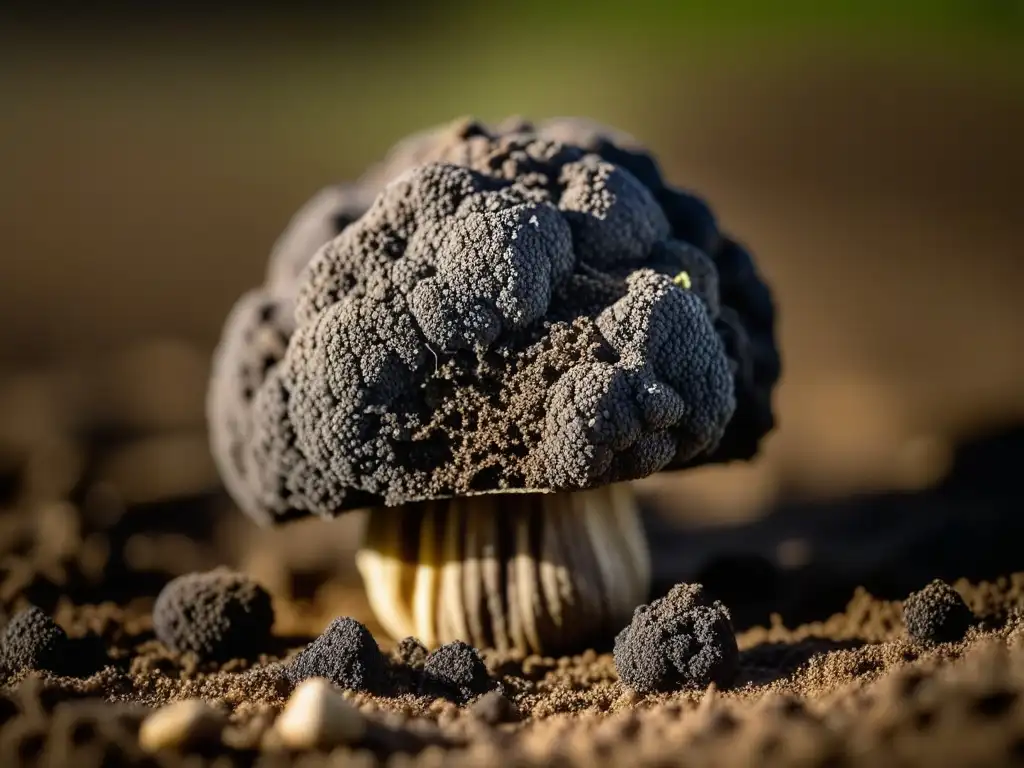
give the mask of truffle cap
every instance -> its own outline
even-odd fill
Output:
[[[350,509],[495,493],[572,492],[647,476],[662,470],[751,457],[772,424],[771,392],[780,373],[771,296],[746,250],[718,230],[714,217],[698,197],[665,184],[655,161],[633,139],[587,121],[565,119],[535,126],[517,118],[495,128],[468,119],[406,140],[355,185],[326,190],[306,205],[274,248],[269,284],[243,297],[229,318],[214,363],[208,408],[215,457],[231,493],[253,518],[270,523],[309,513],[329,517]],[[329,238],[313,252],[311,242]]]

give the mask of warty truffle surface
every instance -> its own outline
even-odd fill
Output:
[[[57,672],[66,664],[70,641],[63,629],[47,614],[36,606],[31,606],[14,615],[7,624],[0,638],[0,669],[12,674],[25,669]]]
[[[909,595],[904,602],[903,609],[904,622],[909,635],[917,641],[929,644],[958,641],[963,637],[973,622],[975,617],[961,595],[950,584],[936,578],[922,589]]]
[[[719,233],[712,214],[697,197],[666,185],[651,155],[623,136],[586,121],[560,120],[537,126],[518,120],[493,129],[471,120],[411,138],[364,176],[362,192],[330,196],[308,206],[321,234],[294,238],[306,247],[331,229],[324,221],[345,223],[338,234],[316,250],[300,271],[292,260],[270,271],[287,290],[260,289],[242,298],[228,320],[215,361],[208,406],[215,454],[232,496],[256,519],[268,523],[310,513],[330,517],[348,509],[478,493],[533,490],[573,491],[646,476],[661,469],[750,457],[773,424],[770,395],[779,374],[771,296],[742,246]]]
[[[186,574],[168,582],[158,596],[153,609],[153,626],[158,639],[171,650],[181,653],[192,652],[202,659],[223,660],[238,656],[250,657],[266,649],[274,621],[274,614],[270,596],[265,589],[246,575],[222,567],[211,571]]]
[[[389,688],[389,675],[386,661],[370,631],[361,623],[350,617],[340,617],[333,620],[320,636],[299,653],[286,668],[286,674],[294,685],[308,678],[321,677],[340,687],[350,690],[383,693]]]
[[[739,654],[729,612],[721,602],[710,600],[701,584],[678,584],[664,597],[636,609],[632,621],[615,639],[614,660],[621,682],[640,693],[665,692],[683,689],[703,690],[713,682],[720,688],[728,687],[734,679],[738,666]]]
[[[463,641],[455,641],[439,647],[429,654],[424,665],[421,686],[421,693],[448,698],[462,705],[475,697],[491,690],[494,686],[484,663],[476,649]]]

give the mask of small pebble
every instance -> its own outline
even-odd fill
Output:
[[[260,713],[244,723],[227,727],[222,734],[222,742],[230,749],[244,751],[258,749],[264,737],[273,726],[274,717],[273,713]]]
[[[218,741],[227,720],[222,713],[200,699],[189,699],[168,704],[152,714],[143,722],[139,732],[139,742],[144,750],[151,753],[166,750],[189,751]]]
[[[343,698],[325,678],[309,678],[298,685],[275,724],[274,729],[276,740],[280,745],[293,750],[328,749],[358,741],[365,735],[367,728],[366,720],[358,710]]]

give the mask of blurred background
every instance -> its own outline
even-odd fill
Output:
[[[843,606],[857,584],[894,598],[936,576],[990,578],[1024,566],[1024,495],[1016,483],[1024,448],[1024,3],[1014,0],[717,2],[516,3],[372,4],[324,15],[295,4],[288,12],[251,9],[241,17],[207,7],[87,12],[55,6],[4,11],[0,35],[0,411],[0,604],[148,600],[171,574],[227,561],[260,576],[279,599],[282,631],[315,630],[354,594],[351,554],[362,521],[303,522],[278,531],[258,530],[236,511],[220,486],[206,446],[203,404],[210,355],[231,302],[261,279],[269,249],[295,209],[323,184],[354,177],[405,134],[457,117],[586,115],[629,131],[654,150],[670,180],[704,194],[726,228],[751,246],[778,299],[785,376],[776,397],[779,426],[756,463],[657,476],[639,484],[656,548],[657,591],[682,578],[701,578],[733,606],[739,623],[823,618]]]

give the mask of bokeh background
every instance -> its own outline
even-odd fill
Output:
[[[776,398],[779,426],[753,464],[657,476],[639,484],[655,546],[659,590],[681,578],[701,578],[733,605],[739,623],[822,618],[845,603],[856,585],[895,598],[935,576],[989,578],[1024,566],[1024,497],[1018,484],[1024,444],[1024,3],[1008,0],[563,3],[371,4],[326,15],[301,7],[230,14],[213,6],[112,12],[41,8],[5,12],[0,37],[0,410],[0,603],[149,599],[169,575],[222,562],[249,569],[275,591],[282,631],[297,631],[335,615],[354,588],[351,555],[361,523],[358,515],[267,532],[248,524],[223,493],[207,451],[203,407],[210,354],[233,299],[260,280],[271,244],[295,209],[321,185],[355,176],[407,133],[457,117],[586,115],[630,131],[656,152],[670,180],[705,194],[726,228],[750,245],[777,295],[785,372]]]

